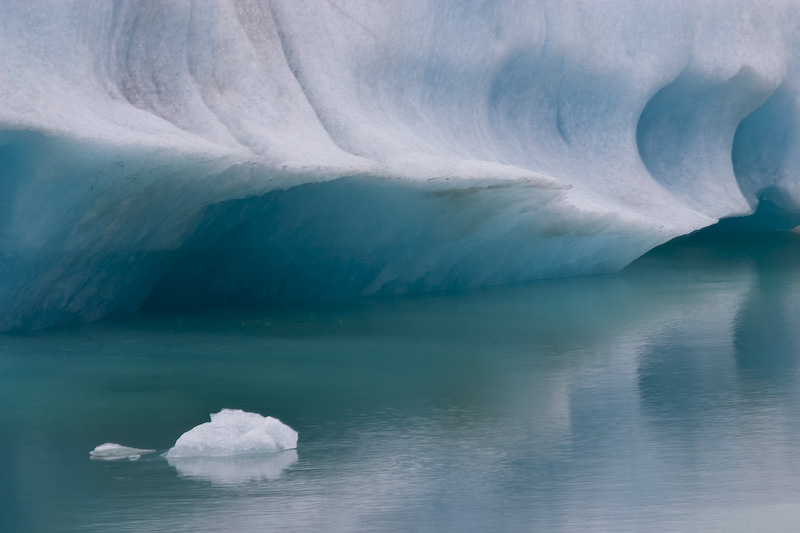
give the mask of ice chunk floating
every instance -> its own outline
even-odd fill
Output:
[[[91,459],[100,460],[120,460],[125,459],[134,460],[138,460],[142,455],[155,453],[155,449],[142,449],[129,447],[114,443],[107,443],[96,446],[90,453]]]
[[[767,195],[789,219],[800,214],[800,42],[798,2],[656,0],[485,2],[462,0],[345,1],[237,0],[168,2],[7,0],[0,7],[0,331],[41,327],[133,311],[145,305],[309,300],[472,287],[545,277],[615,271],[656,245],[727,217],[750,214]]]
[[[166,454],[167,459],[204,457],[209,458],[258,455],[296,448],[298,435],[294,430],[273,417],[232,409],[225,409],[210,415],[211,421],[199,425],[180,436],[173,447]]]

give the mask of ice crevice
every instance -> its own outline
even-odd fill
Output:
[[[797,121],[800,115],[795,89],[781,85],[768,99],[741,122],[735,133],[732,152],[732,165],[741,190],[751,205],[755,205],[760,199],[765,198],[779,206],[786,212],[800,213],[800,192],[797,178],[800,173],[800,158],[797,153],[800,142]]]
[[[692,73],[684,73],[657,93],[644,108],[637,127],[637,143],[640,155],[650,174],[687,205],[706,212],[718,218],[749,213],[751,206],[744,197],[734,174],[732,159],[734,135],[740,122],[766,99],[774,88],[763,82],[751,68],[742,67],[735,75],[726,80],[711,80]]]
[[[406,2],[245,0],[150,3],[120,0],[36,4],[12,0],[0,4],[0,273],[0,331],[37,328],[134,311],[144,305],[224,304],[329,299],[498,285],[545,277],[617,271],[654,246],[730,217],[769,212],[758,224],[784,229],[800,212],[800,115],[798,73],[800,7],[794,2],[707,2],[638,0],[501,3],[411,0]]]

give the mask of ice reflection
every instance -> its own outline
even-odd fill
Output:
[[[260,480],[273,480],[279,478],[284,471],[299,460],[296,450],[286,450],[274,453],[246,456],[216,457],[187,457],[183,458],[167,457],[168,463],[176,469],[179,475],[220,485],[237,485]]]
[[[800,264],[800,255],[796,247],[784,245],[772,247],[768,253],[758,257],[759,273],[756,286],[752,289],[735,322],[735,356],[740,378],[747,381],[766,381],[782,387],[790,386],[795,382],[798,362],[797,348],[800,344],[800,333],[796,327],[800,322],[800,280],[797,275]]]

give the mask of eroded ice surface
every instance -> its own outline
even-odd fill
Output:
[[[298,435],[292,428],[272,417],[235,409],[224,409],[219,412],[210,415],[211,421],[196,426],[179,437],[175,444],[166,454],[166,458],[191,458],[200,457],[209,458],[258,455],[296,448]]]
[[[142,449],[129,447],[114,443],[103,443],[90,452],[90,458],[98,460],[123,460],[121,459],[138,460],[142,455],[156,453],[154,449]]]
[[[546,277],[616,271],[654,246],[727,217],[752,213],[762,197],[778,203],[779,213],[800,213],[800,2],[657,0],[483,2],[463,0],[201,1],[166,2],[6,0],[0,8],[0,330],[33,328],[133,311],[145,304],[249,303],[279,300],[310,300],[484,286]]]

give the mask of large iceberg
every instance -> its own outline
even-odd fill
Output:
[[[763,199],[794,217],[800,210],[800,76],[800,2],[723,0],[495,1],[442,0],[210,1],[4,0],[0,5],[0,330],[39,327],[133,311],[145,304],[246,303],[279,300],[306,300],[483,286],[545,277],[615,271],[658,244],[729,217],[751,214]]]

